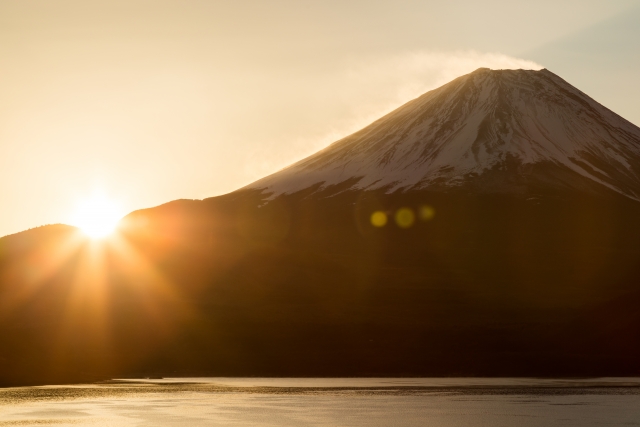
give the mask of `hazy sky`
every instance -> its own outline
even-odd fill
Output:
[[[640,0],[425,1],[270,1],[0,0],[0,236],[47,223],[70,223],[75,207],[98,190],[120,202],[125,212],[180,198],[202,198],[229,192],[300,159],[422,93],[481,66],[496,68],[548,68],[635,124],[640,124]]]

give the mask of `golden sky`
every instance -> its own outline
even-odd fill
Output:
[[[548,68],[631,121],[640,125],[640,62],[636,43],[640,38],[639,1],[624,0],[456,1],[274,1],[0,0],[0,236],[48,223],[71,223],[78,204],[99,192],[120,203],[123,213],[180,198],[202,198],[230,192],[306,156],[420,94],[481,66],[496,68]]]

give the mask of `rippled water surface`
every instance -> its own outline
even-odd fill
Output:
[[[34,387],[0,389],[0,426],[84,425],[127,426],[430,426],[576,426],[640,425],[640,379],[554,380],[508,379],[286,379],[194,378],[157,380],[123,380],[91,385]]]

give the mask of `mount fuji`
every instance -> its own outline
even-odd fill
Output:
[[[353,181],[346,189],[398,191],[441,189],[470,185],[482,192],[523,192],[527,183],[543,183],[548,186],[597,191],[604,187],[636,200],[640,197],[640,129],[601,105],[548,70],[500,70],[478,69],[408,103],[370,125],[280,172],[252,184],[247,188],[265,188],[274,197],[317,185],[321,188]],[[582,177],[600,185],[590,185]]]
[[[640,375],[640,129],[547,70],[478,70],[418,97],[361,130],[276,173],[229,194],[202,200],[178,200],[153,208],[133,212],[122,220],[118,233],[100,245],[79,238],[74,228],[60,225],[43,227],[0,238],[0,385],[70,382],[129,376],[615,376]]]

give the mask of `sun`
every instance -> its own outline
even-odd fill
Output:
[[[113,232],[118,222],[122,218],[123,213],[118,204],[112,200],[101,194],[94,194],[93,196],[80,202],[78,205],[72,222],[91,238],[102,238],[107,236]]]

